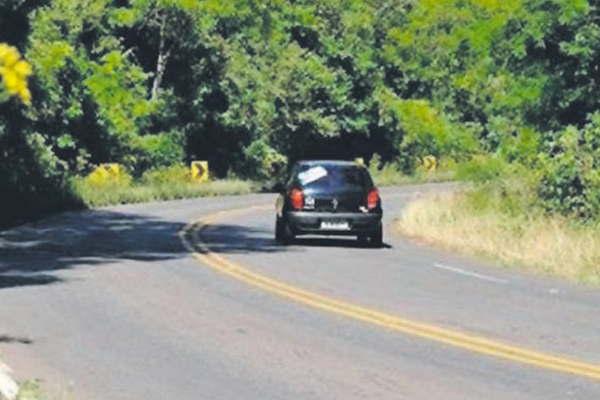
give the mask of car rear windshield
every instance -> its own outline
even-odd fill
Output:
[[[372,181],[366,169],[356,165],[325,164],[303,164],[297,165],[292,174],[293,184],[309,189],[324,190],[334,190],[351,187],[355,188],[359,187],[363,189],[373,186]]]

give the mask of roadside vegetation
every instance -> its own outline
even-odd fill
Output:
[[[146,172],[139,178],[135,179],[127,173],[106,179],[99,179],[93,174],[86,177],[74,177],[71,181],[72,192],[88,207],[96,207],[117,204],[136,203],[163,200],[169,200],[198,197],[247,194],[260,190],[259,184],[252,182],[233,178],[216,180],[200,183],[195,181],[191,178],[189,168],[182,165],[175,165],[170,167],[151,170]]]
[[[47,397],[43,395],[42,391],[38,382],[36,381],[26,381],[20,385],[19,392],[17,396],[16,400],[47,400]]]
[[[409,173],[403,171],[397,163],[382,163],[381,159],[377,154],[369,161],[368,168],[370,173],[378,187],[422,183],[444,182],[451,181],[456,179],[456,175],[457,163],[451,160],[438,160],[432,157],[432,166],[425,166],[423,160],[419,160],[414,170]]]
[[[578,216],[552,212],[553,205],[540,200],[535,188],[539,187],[541,178],[539,172],[532,171],[522,166],[510,165],[494,159],[481,160],[477,163],[485,164],[486,168],[469,164],[459,167],[457,177],[473,182],[469,188],[456,192],[428,196],[414,201],[405,209],[403,215],[397,222],[397,228],[401,233],[422,241],[466,254],[491,259],[509,267],[526,268],[534,272],[563,277],[578,282],[600,286],[600,222],[596,219],[583,219]]]

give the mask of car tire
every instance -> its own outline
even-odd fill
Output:
[[[279,243],[281,243],[283,242],[282,231],[281,222],[279,217],[276,218],[275,227],[275,241]]]
[[[380,225],[376,232],[372,235],[370,237],[370,243],[372,247],[377,248],[381,248],[383,245],[383,227]]]
[[[289,244],[294,240],[294,235],[290,228],[288,224],[279,217],[276,218],[275,235],[275,240],[279,243],[285,245]]]

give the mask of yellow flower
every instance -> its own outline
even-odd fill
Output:
[[[7,45],[3,43],[0,43],[0,61],[2,61],[7,53],[9,52],[10,46]]]
[[[13,70],[4,68],[3,78],[4,84],[9,94],[14,95],[18,93],[23,84],[23,80],[19,78],[17,74]]]
[[[32,74],[32,67],[28,62],[22,59],[20,53],[16,48],[0,42],[0,74],[1,82],[10,96],[18,96],[23,103],[29,105],[31,102],[31,94],[27,84],[27,77]]]
[[[15,64],[13,68],[16,73],[22,78],[26,78],[32,74],[32,70],[31,66],[27,61],[21,60]]]
[[[23,103],[27,105],[30,105],[31,103],[31,94],[30,90],[26,87],[22,87],[18,94],[18,95]]]
[[[4,53],[2,58],[1,56],[1,59],[2,63],[7,67],[12,67],[19,61],[20,57],[20,55],[17,49],[13,47],[9,47]]]

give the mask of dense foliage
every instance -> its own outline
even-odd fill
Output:
[[[18,47],[33,66],[31,107],[24,107],[16,98],[0,105],[0,183],[9,214],[19,209],[53,208],[69,199],[67,179],[101,162],[121,162],[137,177],[149,169],[197,159],[208,159],[216,175],[234,174],[253,178],[271,177],[292,160],[304,157],[378,157],[382,164],[393,163],[409,174],[426,154],[459,161],[484,153],[523,165],[537,177],[537,192],[546,209],[590,217],[600,211],[600,100],[598,96],[600,49],[600,11],[593,0],[299,0],[291,2],[280,0],[4,0],[0,2],[0,40]]]

